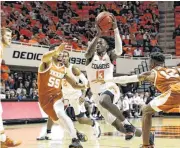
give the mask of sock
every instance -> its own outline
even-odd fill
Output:
[[[95,125],[95,120],[92,119],[93,124],[92,127],[96,126]]]
[[[0,141],[5,142],[6,141],[6,137],[8,137],[4,134],[1,134],[0,137]]]
[[[47,134],[52,133],[50,132],[52,131],[47,129]]]
[[[127,119],[126,119],[122,122],[120,122],[124,125],[131,125]]]

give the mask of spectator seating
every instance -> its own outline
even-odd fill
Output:
[[[92,1],[86,2],[36,2],[2,2],[2,16],[2,21],[1,25],[11,28],[13,31],[13,35],[16,34],[12,40],[20,41],[20,34],[28,41],[34,40],[36,44],[37,42],[42,45],[47,45],[55,43],[61,43],[66,35],[72,38],[76,37],[79,41],[78,42],[80,49],[83,42],[83,46],[87,46],[87,41],[92,39],[95,33],[94,24],[95,18],[97,14],[103,11],[108,11],[114,14],[117,19],[120,32],[121,36],[126,36],[123,40],[123,44],[127,46],[138,46],[143,47],[143,51],[146,47],[149,51],[151,49],[150,44],[151,36],[156,37],[159,29],[158,22],[159,13],[158,6],[153,2],[91,2]],[[104,35],[113,36],[112,30],[111,32],[104,33]],[[148,32],[149,39],[143,39],[147,37],[144,36],[145,32]],[[40,36],[40,29],[45,36]]]
[[[180,32],[175,32],[177,31],[180,31],[180,29],[178,30],[178,29],[180,25],[180,4],[177,3],[175,7],[174,12],[175,16],[174,14],[175,18],[175,29],[176,27],[174,34],[175,41],[176,55],[179,56],[180,56]]]

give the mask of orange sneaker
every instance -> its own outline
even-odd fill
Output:
[[[1,146],[2,148],[15,147],[20,145],[21,143],[21,141],[15,141],[11,139],[8,137],[7,137],[5,142],[1,142]]]

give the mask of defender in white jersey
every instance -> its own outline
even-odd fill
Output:
[[[14,141],[6,136],[4,130],[2,118],[2,114],[3,110],[2,111],[1,99],[0,101],[0,145],[1,145],[0,147],[6,148],[9,147],[14,147],[19,145],[22,143],[19,141]],[[6,28],[2,28],[1,31],[1,36],[0,34],[1,39],[0,46],[0,64],[1,66],[1,62],[2,62],[4,49],[9,46],[10,46],[12,38],[12,31],[10,29]],[[1,87],[0,90],[1,91]],[[0,93],[1,95],[1,92]]]
[[[78,90],[73,88],[64,78],[62,81],[62,85],[63,99],[68,99],[75,112],[76,118],[80,124],[86,124],[92,126],[94,130],[95,134],[97,138],[100,137],[101,132],[99,124],[94,120],[89,118],[84,117],[85,110],[84,101],[86,91],[82,90]],[[88,81],[82,72],[75,66],[69,62],[69,53],[65,51],[63,51],[62,58],[62,63],[65,65],[67,74],[71,76],[78,84],[80,80],[84,85],[88,85]],[[37,138],[37,140],[50,140],[51,138],[51,134],[50,136],[52,125],[53,125],[53,121],[49,118],[47,124],[47,133],[43,133],[40,137]],[[86,138],[84,134],[80,133],[77,130],[77,135],[80,140],[82,141],[86,141]]]
[[[94,101],[97,105],[97,106],[101,113],[104,117],[107,122],[112,125],[119,131],[125,133],[125,139],[128,140],[132,139],[133,135],[140,136],[141,136],[141,131],[136,129],[127,119],[125,119],[122,113],[115,104],[118,100],[120,97],[120,91],[118,87],[115,83],[111,82],[103,83],[105,84],[97,83],[92,82],[97,79],[104,79],[104,80],[113,78],[113,71],[114,67],[112,63],[116,58],[117,56],[122,54],[122,43],[117,26],[117,23],[115,18],[112,14],[113,20],[113,26],[115,37],[115,42],[114,39],[110,37],[102,36],[100,38],[101,32],[97,24],[96,23],[97,34],[94,38],[89,46],[85,56],[87,60],[86,65],[86,70],[89,82],[90,82],[90,87],[93,94]]]

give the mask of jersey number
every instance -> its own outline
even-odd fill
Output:
[[[48,82],[48,86],[51,87],[59,88],[60,84],[60,79],[57,79],[53,77],[50,77]]]
[[[96,79],[104,79],[104,70],[100,70],[96,72]]]
[[[63,80],[63,86],[67,86],[67,81],[65,80]]]
[[[160,71],[160,74],[163,76],[167,79],[172,78],[172,77],[175,78],[179,77],[180,75],[178,74],[176,69],[167,69],[164,71]]]

